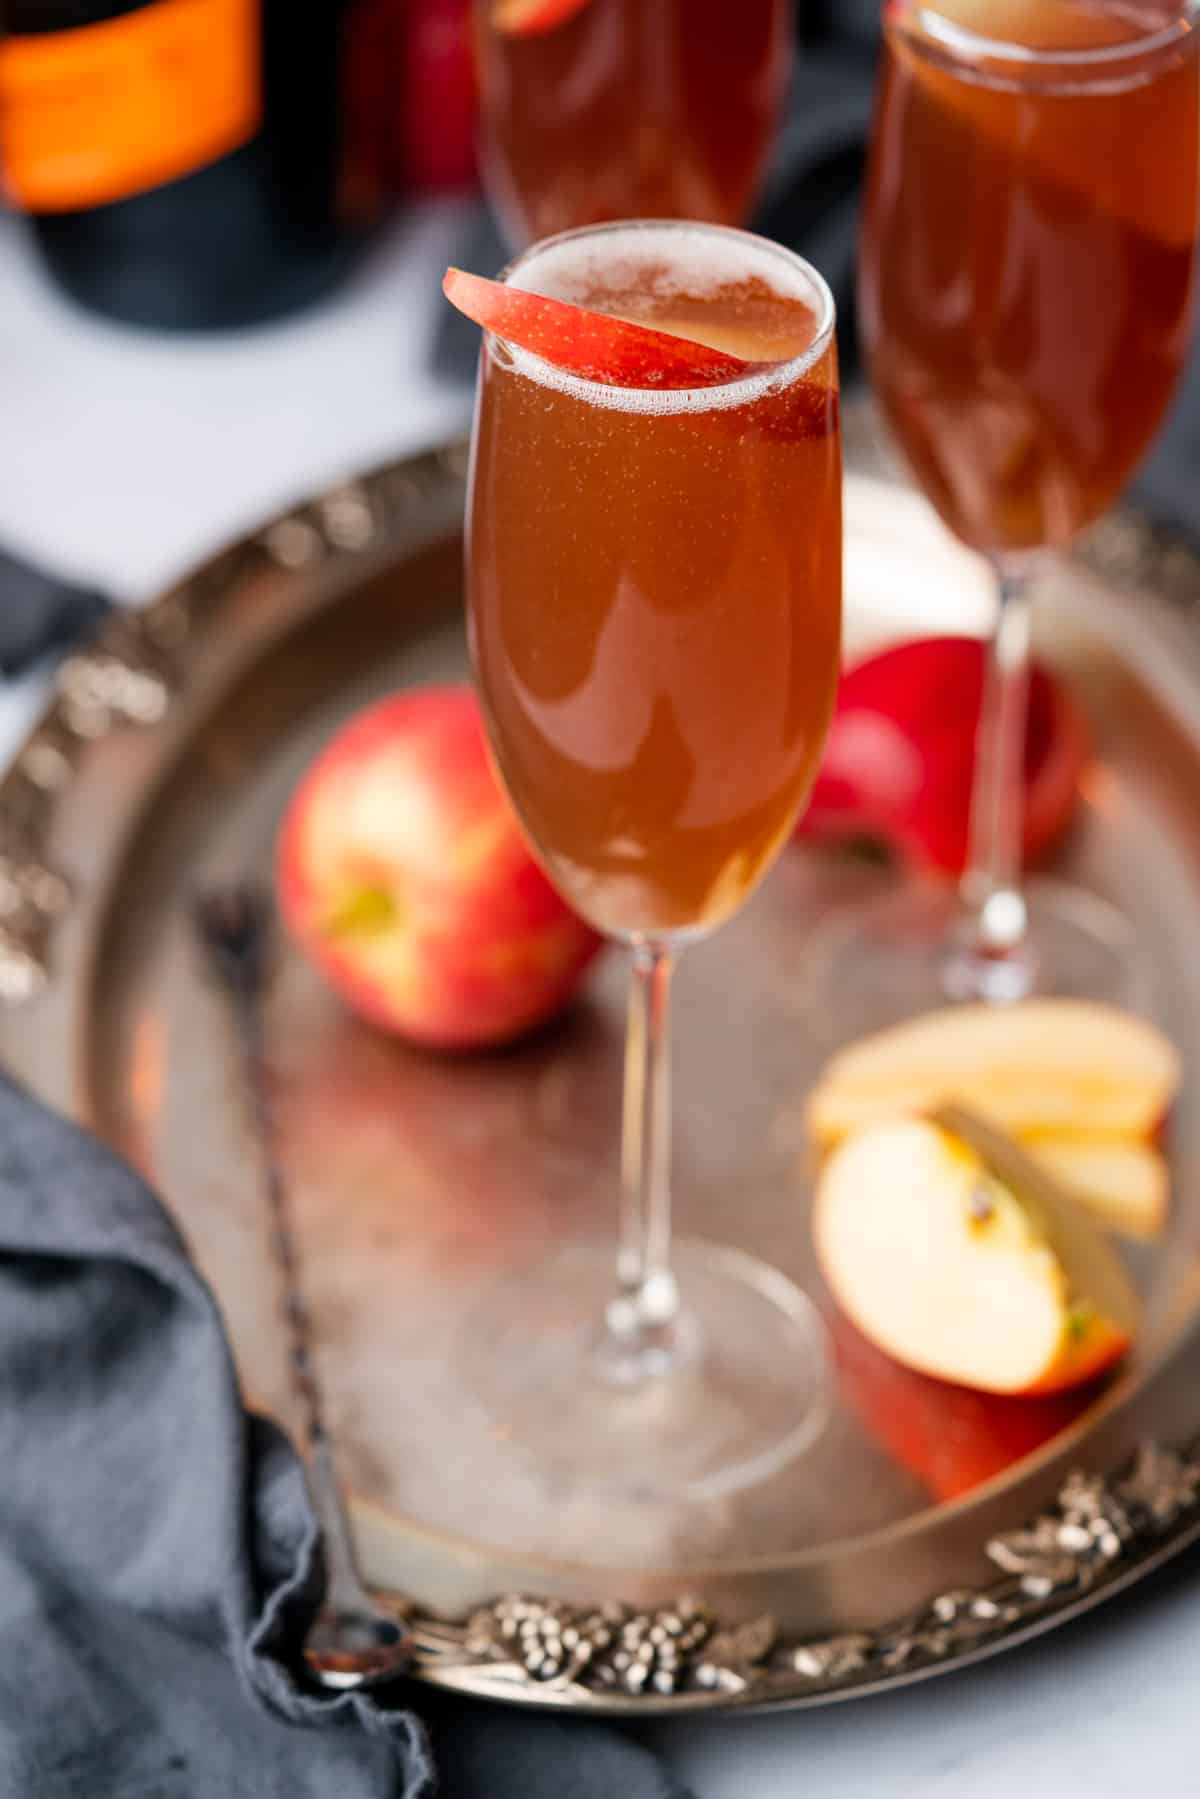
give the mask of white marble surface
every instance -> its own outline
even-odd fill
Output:
[[[1200,1558],[1193,1554],[1134,1594],[1041,1641],[970,1670],[889,1695],[813,1712],[660,1729],[651,1735],[700,1799],[1186,1799],[1200,1793],[1192,1656],[1200,1646]]]
[[[433,385],[423,367],[438,300],[435,278],[456,244],[459,216],[446,206],[415,213],[377,253],[338,302],[315,315],[276,329],[203,342],[130,334],[74,313],[37,275],[16,225],[0,220],[0,541],[136,600],[272,508],[357,467],[437,441],[465,422],[466,401]],[[1200,1794],[1200,1763],[1193,1655],[1200,1649],[1200,1559],[1193,1557],[1174,1575],[1044,1644],[972,1672],[889,1698],[807,1714],[677,1726],[649,1732],[702,1799],[1016,1799],[1169,1799]],[[32,680],[0,693],[0,757],[11,747],[39,701],[40,683]]]

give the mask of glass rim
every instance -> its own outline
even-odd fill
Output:
[[[897,23],[907,27],[928,44],[962,62],[1004,63],[1032,69],[1076,71],[1116,68],[1186,40],[1200,21],[1200,0],[1183,0],[1177,18],[1139,36],[1111,44],[1080,48],[1038,48],[977,32],[941,14],[936,7],[917,2],[888,8]]]
[[[785,360],[752,365],[748,372],[727,382],[687,388],[627,386],[594,381],[558,367],[536,353],[510,343],[500,333],[484,332],[485,344],[501,343],[520,369],[521,363],[532,362],[554,371],[555,384],[574,395],[613,410],[633,410],[620,407],[619,395],[649,396],[662,400],[661,413],[734,408],[743,392],[749,399],[765,391],[781,391],[803,377],[825,354],[833,341],[837,320],[836,302],[826,279],[808,259],[776,241],[736,226],[679,218],[635,218],[574,227],[546,236],[521,251],[507,263],[495,279],[506,285],[528,262],[562,244],[609,235],[659,231],[701,234],[749,245],[778,259],[805,277],[818,304],[817,328],[811,343],[799,355]]]

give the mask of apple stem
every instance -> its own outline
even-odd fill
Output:
[[[1029,950],[1027,910],[1021,888],[1024,794],[1024,762],[1030,667],[1034,564],[1029,558],[997,558],[997,616],[988,650],[971,801],[969,859],[960,890],[968,915],[947,966],[947,985],[952,998],[1003,1002],[1026,997],[1033,984],[1034,971]]]
[[[671,1267],[671,1219],[670,994],[675,955],[664,943],[640,942],[634,948],[626,1045],[622,1153],[621,1211],[617,1263],[617,1292],[606,1311],[607,1354],[623,1384],[662,1372],[677,1359],[674,1328],[679,1314],[679,1294]]]

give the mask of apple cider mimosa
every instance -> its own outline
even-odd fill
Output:
[[[862,322],[874,387],[925,491],[959,539],[995,553],[1065,544],[1112,503],[1142,457],[1167,408],[1188,354],[1200,193],[1200,63],[1197,37],[1175,0],[1116,7],[1099,0],[944,0],[942,35],[923,35],[925,15],[895,4],[885,14],[886,46],[864,227]],[[987,40],[1015,37],[1007,46],[953,33],[959,21]],[[955,52],[974,45],[974,60]]]
[[[783,1274],[734,1249],[672,1239],[669,1051],[671,978],[680,949],[719,924],[747,897],[791,832],[811,788],[832,708],[840,648],[841,487],[834,306],[825,282],[797,256],[733,228],[657,221],[572,231],[533,249],[497,284],[449,270],[446,295],[485,328],[468,500],[467,583],[471,644],[490,744],[515,808],[556,887],[586,919],[634,951],[625,1065],[618,1254],[577,1245],[536,1271],[516,1271],[482,1307],[463,1337],[477,1395],[504,1432],[566,1479],[702,1500],[767,1477],[812,1442],[828,1412],[829,1376],[822,1327],[814,1308]]]
[[[743,900],[790,831],[813,780],[833,701],[840,635],[841,526],[835,349],[832,341],[792,379],[785,372],[806,358],[819,324],[815,293],[790,260],[765,247],[732,260],[722,239],[676,232],[672,239],[649,229],[562,241],[519,264],[521,285],[706,343],[763,364],[767,370],[719,387],[670,393],[589,384],[493,340],[484,354],[469,527],[470,609],[475,661],[494,751],[522,819],[553,877],[577,909],[610,935],[659,934],[713,927]]]
[[[475,0],[483,169],[489,192],[513,241],[521,243],[568,228],[628,217],[690,218],[737,225],[749,214],[786,90],[790,66],[791,10],[785,0],[546,0]]]
[[[836,1007],[848,1035],[951,1001],[1003,1003],[1055,993],[1141,1008],[1155,980],[1128,921],[1107,897],[1065,882],[1023,878],[1023,777],[1035,593],[1050,561],[1121,496],[1164,418],[1189,355],[1200,205],[1200,0],[886,0],[885,43],[864,211],[860,281],[862,336],[873,387],[920,486],[954,536],[989,560],[995,591],[970,811],[969,853],[958,896],[909,881],[853,919],[842,917],[810,955],[811,1004]]]

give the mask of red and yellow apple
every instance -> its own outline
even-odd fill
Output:
[[[1123,1356],[1136,1334],[1139,1305],[1116,1253],[1080,1210],[1000,1178],[971,1147],[927,1119],[909,1119],[870,1126],[847,1138],[829,1157],[817,1186],[813,1233],[822,1271],[838,1304],[858,1330],[887,1355],[921,1373],[991,1393],[1032,1395],[1058,1392],[1093,1380]]]
[[[984,650],[973,638],[933,637],[903,642],[853,664],[844,674],[814,791],[800,829],[807,837],[832,842],[877,841],[906,862],[936,873],[959,876],[967,859],[970,796],[983,688]],[[1024,855],[1031,861],[1051,848],[1071,819],[1090,748],[1081,712],[1063,684],[1037,665],[1031,677],[1024,772]]]
[[[371,1023],[425,1045],[458,1050],[511,1041],[549,1018],[567,1002],[602,940],[563,901],[535,862],[489,763],[478,705],[469,686],[457,685],[402,692],[365,711],[342,729],[311,766],[291,799],[277,845],[277,889],[281,913],[291,934],[348,1004]]]

